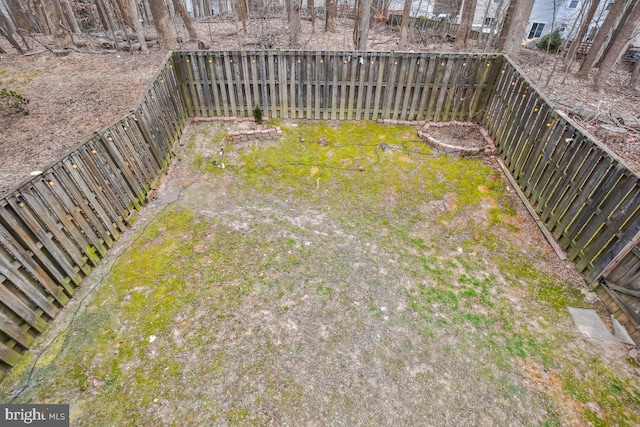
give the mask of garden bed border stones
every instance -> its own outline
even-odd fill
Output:
[[[428,122],[424,124],[418,132],[419,138],[438,151],[450,155],[456,155],[462,157],[476,157],[486,155],[492,155],[495,151],[495,146],[493,141],[486,130],[481,126],[474,123],[454,121],[448,122]],[[465,147],[443,143],[429,134],[429,130],[433,127],[438,128],[448,127],[451,126],[457,126],[470,127],[479,131],[485,143],[482,147]]]

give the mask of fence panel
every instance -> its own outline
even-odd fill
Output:
[[[251,116],[255,105],[260,105],[265,113],[275,119],[302,118],[321,120],[374,120],[380,118],[402,120],[481,120],[498,72],[494,69],[500,66],[502,58],[495,55],[439,54],[380,52],[288,51],[242,51],[222,52],[200,51],[196,52],[176,52],[174,57],[184,96],[189,114],[197,116]]]
[[[89,141],[76,147],[57,162],[45,168],[42,174],[30,178],[0,199],[0,375],[17,362],[47,325],[67,303],[77,288],[124,231],[129,227],[132,214],[141,207],[154,183],[166,168],[172,155],[171,148],[181,133],[192,104],[187,104],[182,96],[182,87],[175,75],[173,56],[168,56],[135,110],[113,125],[96,133]]]
[[[608,294],[603,296],[612,304],[622,305],[626,325],[635,332],[640,331],[640,260],[638,256],[640,241],[640,177],[629,169],[623,161],[562,113],[554,110],[549,102],[511,61],[507,61],[497,83],[485,117],[485,126],[494,139],[499,153],[547,227],[588,282],[594,283],[598,278]]]

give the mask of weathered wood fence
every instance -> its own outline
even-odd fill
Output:
[[[358,52],[252,51],[235,51],[215,52],[175,52],[176,70],[183,89],[183,94],[190,116],[252,116],[252,110],[258,105],[272,118],[303,118],[321,120],[372,120],[379,119],[449,121],[481,121],[504,58],[496,54],[489,55],[374,52]]]
[[[517,66],[506,59],[482,123],[495,140],[498,152],[546,226],[589,283],[601,282],[598,290],[610,309],[629,330],[636,342],[640,342],[639,318],[640,304],[640,231],[640,177],[629,169],[618,157],[582,129],[572,120],[552,107],[552,103],[545,98]]]
[[[171,160],[173,147],[189,117],[250,116],[258,104],[273,119],[475,121],[483,124],[495,140],[499,153],[551,232],[590,282],[602,277],[612,284],[600,287],[605,300],[633,332],[637,326],[640,268],[640,188],[637,177],[615,156],[552,106],[512,62],[500,55],[373,52],[235,51],[175,52],[169,56],[135,110],[110,127],[103,130],[53,164],[0,199],[0,368],[12,367],[64,305],[129,224],[155,182]]]
[[[57,162],[43,169],[43,173],[24,182],[0,199],[0,369],[0,375],[17,362],[36,337],[69,301],[75,290],[129,225],[133,214],[144,202],[151,187],[170,161],[171,143],[178,138],[187,116],[173,68],[173,57],[169,56],[134,111],[111,126],[96,133],[90,140],[74,149]]]

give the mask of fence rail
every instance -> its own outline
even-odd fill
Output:
[[[617,313],[639,342],[640,278],[640,180],[624,163],[550,103],[511,61],[500,55],[481,55],[390,52],[276,51],[178,51],[169,55],[135,109],[112,126],[95,133],[92,138],[0,199],[0,368],[12,367],[74,294],[76,289],[131,223],[133,214],[142,207],[153,184],[171,162],[172,149],[189,117],[250,116],[258,104],[273,119],[447,121],[451,120],[479,122],[491,133],[500,155],[549,230],[590,283],[602,276],[608,284],[598,288],[611,310]]]

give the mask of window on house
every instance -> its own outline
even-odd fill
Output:
[[[535,38],[540,37],[542,33],[545,26],[545,24],[543,23],[538,23],[534,22],[531,28],[529,33],[528,38]]]
[[[499,4],[500,2],[500,0],[492,0],[494,4]]]
[[[569,3],[568,8],[571,9],[576,9],[579,3],[579,0],[570,0]]]
[[[484,26],[493,26],[494,22],[494,18],[492,17],[485,17],[484,22]]]

